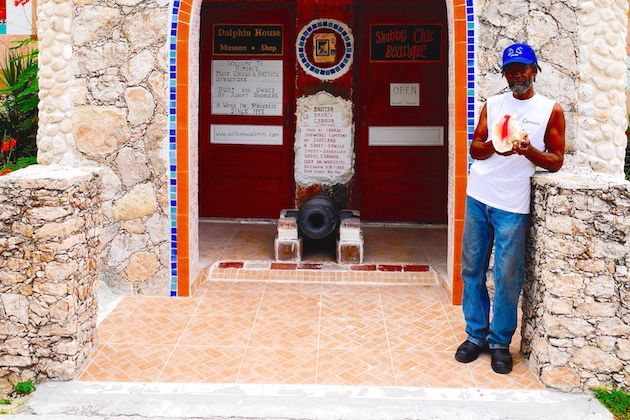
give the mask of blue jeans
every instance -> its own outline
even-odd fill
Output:
[[[519,295],[523,285],[526,238],[530,217],[526,214],[519,214],[500,210],[484,204],[468,196],[467,200],[462,249],[463,309],[468,340],[480,346],[488,344],[490,348],[508,348],[517,325],[517,310]],[[493,244],[495,249],[493,273],[495,288],[491,322],[490,319],[490,302],[486,282],[486,276]]]

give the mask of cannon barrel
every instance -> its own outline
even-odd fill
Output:
[[[327,237],[338,230],[340,219],[340,208],[337,202],[330,197],[322,195],[317,195],[306,200],[300,208],[297,220],[299,228],[303,235],[312,239],[322,239]]]

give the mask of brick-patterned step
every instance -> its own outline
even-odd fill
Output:
[[[417,284],[432,286],[439,284],[436,272],[429,265],[405,264],[371,264],[343,265],[332,263],[288,263],[249,261],[226,261],[216,263],[209,268],[206,280],[257,281],[266,281],[318,283],[327,282]]]

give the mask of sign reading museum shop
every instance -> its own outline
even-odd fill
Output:
[[[214,55],[264,56],[281,56],[283,53],[283,25],[227,24],[215,24],[213,28],[213,37]]]
[[[423,25],[397,24],[375,24],[370,26],[370,62],[389,62],[393,61],[404,62],[437,62],[442,61],[442,25],[437,24]]]
[[[297,105],[297,122],[295,151],[296,167],[296,181],[302,184],[322,183],[327,184],[344,183],[349,181],[353,174],[353,142],[352,107],[350,101],[335,97],[325,92],[321,92],[311,96],[299,98]]]
[[[212,78],[211,111],[213,115],[239,115],[262,116],[282,116],[283,112],[282,101],[283,92],[282,75],[282,60],[212,60]]]

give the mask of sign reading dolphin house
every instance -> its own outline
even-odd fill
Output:
[[[381,61],[409,61],[416,62],[420,61],[431,62],[437,62],[442,61],[441,53],[442,31],[442,25],[406,25],[379,24],[370,26],[370,61],[376,62]]]
[[[283,26],[279,25],[215,24],[213,29],[214,33],[214,41],[213,43],[214,55],[267,56],[281,56],[283,53]]]

